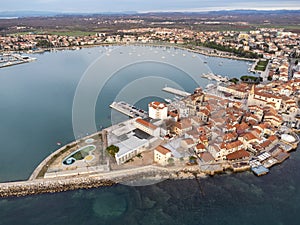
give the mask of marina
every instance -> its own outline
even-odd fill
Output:
[[[0,68],[4,68],[5,67],[17,65],[34,61],[37,59],[28,56],[16,54],[3,54],[1,55],[0,56]]]

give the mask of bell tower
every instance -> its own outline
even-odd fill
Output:
[[[248,97],[247,106],[252,105],[253,105],[253,103],[255,92],[255,85],[252,85],[252,87]]]

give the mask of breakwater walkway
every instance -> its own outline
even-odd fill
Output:
[[[45,178],[22,181],[4,183],[0,183],[0,197],[6,197],[21,196],[60,192],[72,190],[95,188],[105,186],[111,186],[118,183],[127,183],[132,181],[136,181],[147,178],[155,179],[159,181],[166,179],[183,179],[194,178],[196,173],[200,176],[206,176],[199,171],[199,167],[180,168],[165,168],[151,165],[138,168],[119,170],[102,173],[70,177],[45,179]]]

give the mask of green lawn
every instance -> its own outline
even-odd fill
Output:
[[[74,31],[64,30],[58,31],[60,30],[51,30],[47,31],[39,30],[34,30],[36,31],[25,32],[21,32],[10,34],[16,36],[30,34],[48,34],[52,35],[67,36],[77,36],[75,37],[83,36],[94,35],[97,33],[95,32],[91,32],[75,30]]]
[[[265,71],[268,64],[268,60],[259,60],[259,61],[256,66],[255,69],[255,70],[264,71]]]
[[[86,147],[80,151],[79,151],[72,155],[72,158],[73,156],[76,160],[80,160],[84,159],[88,154],[89,156],[89,152],[95,149],[93,146],[89,146],[87,147]]]

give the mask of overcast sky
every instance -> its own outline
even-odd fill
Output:
[[[300,1],[298,0],[254,0],[26,0],[0,0],[0,11],[10,11],[23,10],[44,11],[67,12],[109,12],[132,11],[144,12],[155,11],[205,11],[212,10],[235,9],[300,9]]]

